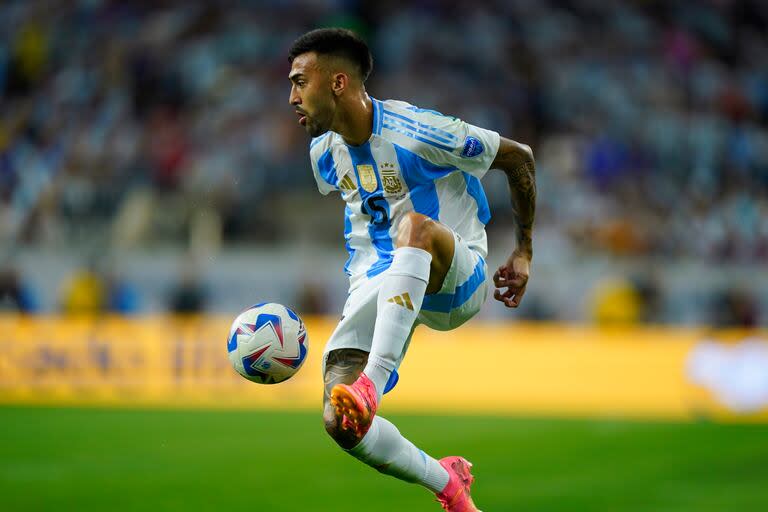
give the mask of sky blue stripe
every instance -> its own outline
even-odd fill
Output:
[[[462,172],[465,180],[468,194],[476,200],[478,208],[478,218],[484,225],[488,223],[491,217],[491,215],[488,201],[480,181],[477,177],[473,176],[466,172]]]
[[[369,142],[359,146],[348,146],[353,168],[359,184],[361,183],[358,169],[358,165],[372,165],[376,174],[377,188],[373,192],[369,192],[360,187],[362,205],[371,196],[379,196],[383,198],[378,203],[386,210],[386,221],[375,224],[372,219],[368,221],[368,230],[371,241],[378,255],[378,260],[366,271],[369,278],[379,274],[389,267],[392,260],[394,249],[393,243],[389,232],[391,228],[391,215],[389,203],[384,199],[382,186],[376,161],[373,156]]]
[[[434,131],[434,132],[454,140],[458,142],[458,138],[453,134],[444,130],[437,128],[427,124],[421,123],[408,117],[398,113],[389,110],[383,109],[384,114],[393,116],[418,126],[418,127],[423,128]]]
[[[374,116],[373,123],[373,133],[379,135],[381,132],[383,115],[382,114],[383,106],[381,101],[372,98],[372,103]]]
[[[439,144],[433,141],[420,136],[412,132],[401,129],[384,121],[383,127],[399,133],[401,133],[409,137],[431,145],[438,148],[449,152],[453,152],[453,148]]]
[[[374,277],[380,274],[389,268],[391,264],[392,260],[391,254],[388,259],[383,259],[381,258],[374,263],[368,270],[366,274],[369,279]]]
[[[457,287],[454,293],[438,294],[425,295],[422,306],[422,310],[436,312],[447,313],[454,309],[459,307],[466,303],[485,280],[486,276],[485,271],[485,262],[481,256],[475,267],[471,276],[463,283]]]
[[[416,183],[432,182],[449,174],[457,170],[457,168],[450,166],[442,166],[435,164],[403,147],[396,144],[392,144],[395,149],[399,159],[401,156],[408,165],[400,165],[402,175],[406,179]]]
[[[320,142],[332,133],[329,131],[324,134],[323,134],[318,137],[312,138],[310,142],[310,149],[311,149]]]
[[[320,175],[324,181],[332,186],[337,188],[338,178],[336,171],[335,163],[332,156],[331,150],[329,147],[318,160],[318,170]]]
[[[428,109],[420,108],[412,105],[404,108],[408,109],[407,110],[420,113],[429,113],[437,116],[449,118],[453,116],[448,116],[437,111],[430,109]]]
[[[422,307],[421,309],[425,311],[440,312],[446,313],[450,312],[452,303],[454,298],[454,294],[429,294],[424,296]]]
[[[477,289],[485,280],[485,262],[481,256],[474,269],[473,273],[466,282],[457,287],[453,303],[453,307],[456,308],[461,306],[468,301]]]
[[[447,144],[451,144],[453,141],[449,139],[439,136],[433,133],[431,133],[427,130],[421,129],[407,123],[400,121],[393,117],[385,114],[384,120],[391,124],[394,124],[407,129],[411,130],[415,132],[432,138],[440,142]]]
[[[355,249],[351,247],[351,242],[350,244],[352,227],[351,224],[351,219],[352,211],[348,204],[345,208],[344,230],[345,246],[349,255],[349,256],[345,263],[344,267],[344,271],[346,275],[351,275],[351,271],[349,269],[355,253]]]
[[[409,190],[409,196],[416,212],[427,216],[435,220],[439,220],[439,201],[434,180],[437,178],[428,179],[429,170],[427,165],[432,166],[434,165],[427,161],[399,146],[393,144],[401,171],[401,174]]]

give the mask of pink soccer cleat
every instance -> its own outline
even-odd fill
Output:
[[[378,405],[377,395],[374,383],[362,372],[359,377],[352,385],[342,384],[335,385],[331,391],[331,402],[336,411],[337,415],[343,417],[342,428],[347,429],[353,429],[360,438],[366,434],[370,427],[375,416]]]
[[[446,512],[480,512],[472,501],[470,494],[470,487],[475,480],[470,471],[472,464],[464,458],[456,456],[451,456],[442,459],[438,462],[449,472],[449,481],[444,490],[437,494],[437,500]]]

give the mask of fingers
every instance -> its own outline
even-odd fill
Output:
[[[503,265],[494,273],[493,280],[496,288],[508,288],[503,292],[498,289],[494,291],[494,298],[499,301],[504,303],[506,307],[513,308],[517,308],[521,302],[526,289],[528,278],[527,272],[516,272],[513,268],[508,265]]]
[[[502,286],[501,282],[502,278],[502,272],[503,272],[507,271],[505,267],[501,267],[494,273],[493,278],[494,283],[497,288]]]
[[[523,287],[517,291],[514,296],[509,303],[505,302],[508,307],[517,308],[520,304],[524,295],[526,289],[527,288]]]
[[[502,292],[498,289],[494,291],[494,299],[504,303],[506,307],[517,308],[521,301],[525,292],[525,286],[515,288],[509,287],[506,291]]]
[[[512,286],[512,282],[514,279],[514,273],[510,271],[506,266],[501,266],[495,273],[493,277],[494,283],[497,288]]]
[[[519,289],[525,287],[527,283],[527,276],[519,275],[515,275],[505,278],[501,277],[497,280],[493,280],[496,288],[508,288]]]
[[[508,287],[518,288],[523,287],[526,285],[528,279],[528,275],[514,271],[505,266],[501,266],[495,273],[493,277],[494,283],[497,288]]]
[[[517,307],[515,304],[515,295],[513,291],[509,290],[502,294],[498,289],[494,293],[494,298],[499,301],[503,303],[507,307]]]
[[[495,300],[502,302],[509,307],[507,304],[510,299],[508,295],[512,292],[508,291],[503,294],[498,290],[495,290],[493,295]]]

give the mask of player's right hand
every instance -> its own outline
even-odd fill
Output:
[[[494,292],[494,298],[511,308],[517,308],[521,301],[525,292],[530,272],[531,255],[521,251],[515,250],[504,265],[500,266],[494,275],[494,284],[497,289]]]

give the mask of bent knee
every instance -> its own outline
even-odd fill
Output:
[[[422,249],[431,252],[436,226],[434,220],[424,215],[414,212],[409,212],[405,214],[398,227],[397,247],[413,247]]]
[[[334,412],[326,409],[323,415],[323,420],[325,429],[329,436],[335,439],[338,434],[338,431],[340,428],[339,422]]]
[[[326,409],[323,416],[325,429],[329,436],[343,449],[350,449],[357,445],[360,441],[360,439],[352,429],[343,429],[340,418],[337,417],[332,409]]]

